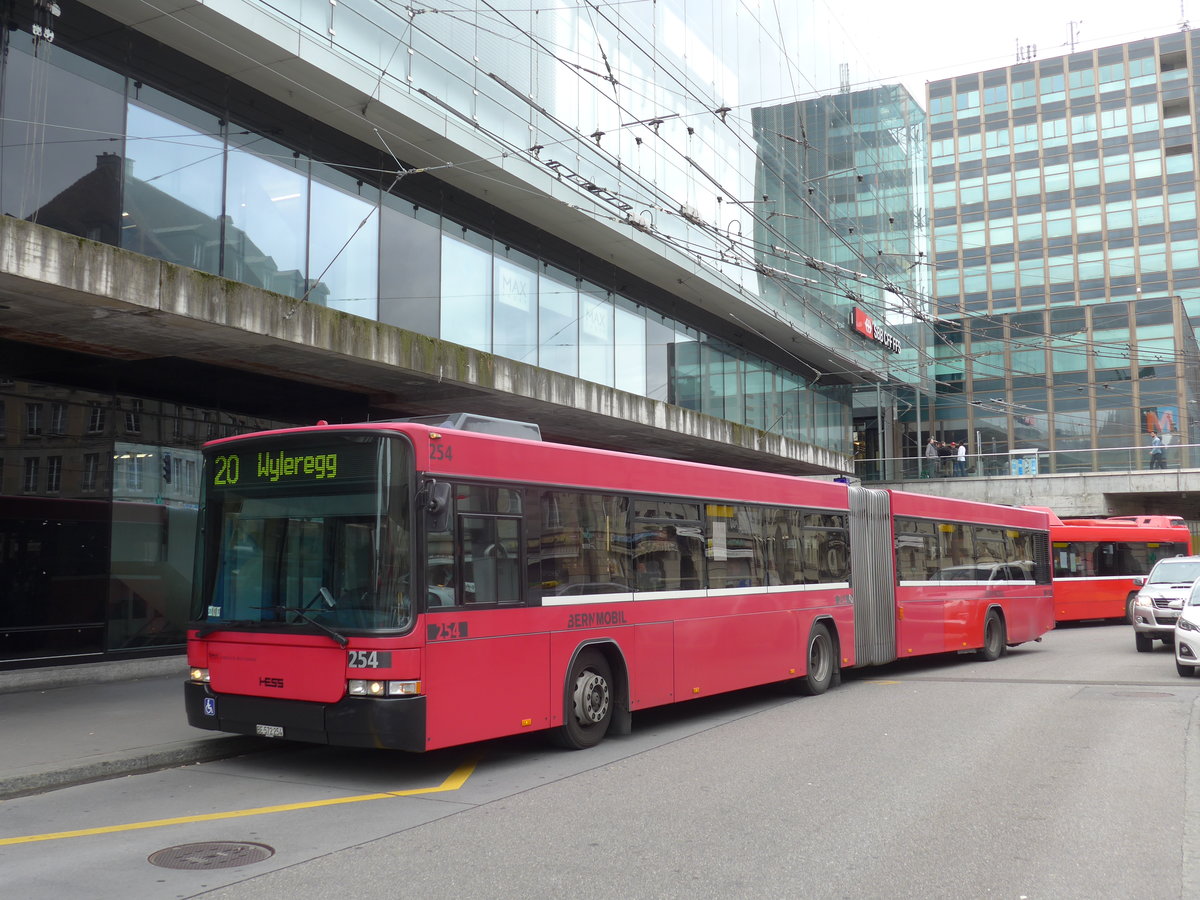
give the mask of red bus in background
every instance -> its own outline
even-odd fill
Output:
[[[1045,512],[1050,516],[1055,617],[1058,622],[1101,619],[1132,619],[1132,602],[1155,562],[1162,558],[1191,553],[1191,534],[1183,519],[1175,516],[1124,516],[1095,519],[1059,519],[1052,511],[1030,506]]]
[[[632,711],[772,682],[786,682],[803,694],[818,694],[839,682],[842,670],[923,654],[972,651],[989,660],[1054,628],[1046,513],[509,437],[519,424],[460,415],[448,418],[295,428],[213,441],[206,446],[201,548],[189,635],[188,722],[200,728],[315,742],[421,751],[535,730],[548,730],[564,747],[592,747],[608,732],[629,733]]]

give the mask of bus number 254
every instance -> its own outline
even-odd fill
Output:
[[[354,669],[373,668],[387,668],[392,665],[391,652],[386,651],[348,650],[348,668]]]

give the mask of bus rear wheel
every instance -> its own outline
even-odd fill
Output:
[[[992,661],[999,658],[1005,652],[1006,640],[1005,629],[999,615],[993,610],[989,612],[985,621],[983,637],[983,645],[978,652],[983,661]]]
[[[593,650],[587,650],[579,654],[572,666],[566,687],[564,724],[551,734],[556,744],[569,749],[586,749],[597,745],[607,733],[612,717],[614,697],[611,670],[603,655]]]
[[[795,681],[797,692],[807,696],[813,696],[825,693],[834,682],[837,665],[833,640],[827,626],[822,623],[816,623],[811,630],[807,646],[806,661],[807,669],[805,674]]]

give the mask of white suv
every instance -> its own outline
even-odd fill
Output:
[[[1200,577],[1200,556],[1179,556],[1159,560],[1152,569],[1145,583],[1134,600],[1132,622],[1135,632],[1136,649],[1140,652],[1150,652],[1153,648],[1153,641],[1157,638],[1169,644],[1174,640],[1176,622],[1183,604],[1196,580]]]
[[[1200,580],[1194,583],[1185,600],[1175,627],[1175,655],[1177,672],[1182,677],[1191,677],[1200,673]]]

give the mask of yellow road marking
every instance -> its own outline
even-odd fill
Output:
[[[433,787],[391,792],[385,792],[322,800],[172,818],[78,830],[8,838],[0,838],[0,846],[99,835],[193,823],[228,819],[316,808],[375,800],[455,791],[461,788],[472,774],[480,760],[474,759],[462,764],[440,784]]]

